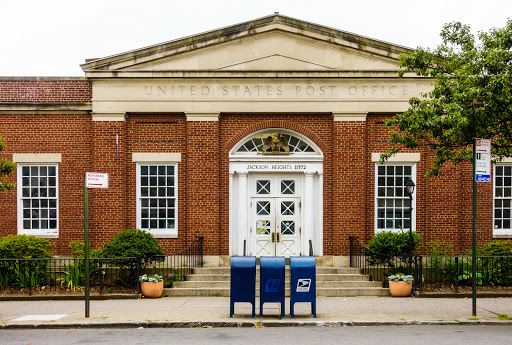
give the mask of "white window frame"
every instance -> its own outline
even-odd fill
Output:
[[[27,163],[23,162],[24,163],[18,163],[17,172],[17,214],[18,234],[40,237],[55,238],[59,238],[59,217],[60,219],[59,210],[59,170],[58,163],[36,162]],[[36,230],[28,229],[24,229],[23,222],[23,197],[22,193],[23,185],[23,174],[22,176],[23,167],[32,167],[37,166],[55,167],[56,171],[56,194],[55,198],[57,203],[56,208],[56,229],[40,229]],[[31,200],[36,198],[29,197],[30,201]]]
[[[493,175],[493,207],[492,212],[493,216],[492,220],[493,234],[494,237],[512,237],[512,225],[510,229],[496,228],[495,225],[495,201],[497,200],[496,193],[496,167],[510,167],[512,170],[512,162],[506,162],[504,163],[494,164]],[[499,197],[500,200],[509,199],[512,204],[512,196],[508,197],[501,196],[503,197]],[[512,224],[512,209],[511,211],[510,220]],[[503,217],[500,219],[504,219]]]
[[[380,164],[377,162],[375,163],[374,182],[374,232],[376,233],[384,231],[393,231],[397,232],[401,229],[379,229],[378,226],[378,167],[381,166],[387,167],[388,166],[411,166],[411,177],[416,186],[413,193],[412,197],[411,228],[414,231],[416,231],[416,199],[417,185],[416,180],[417,176],[416,169],[417,167],[416,162],[403,162],[397,161],[389,162],[389,161],[385,164]],[[404,181],[404,185],[408,181]],[[407,232],[409,230],[404,228]]]
[[[179,202],[178,197],[178,162],[154,161],[151,162],[147,161],[141,160],[137,161],[136,168],[136,221],[137,228],[144,230],[152,234],[156,238],[177,238],[178,234],[178,215],[179,217],[178,206]],[[174,229],[157,229],[143,228],[141,218],[141,198],[142,200],[141,192],[141,166],[151,166],[149,165],[166,166],[174,166],[174,196],[175,204],[174,202],[175,216]]]

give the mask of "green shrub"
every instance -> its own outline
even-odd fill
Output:
[[[487,256],[497,256],[500,258],[484,258],[483,261],[486,265],[485,269],[486,275],[486,283],[493,285],[508,286],[512,285],[512,257],[512,241],[493,240],[493,241],[487,243],[482,246],[480,255]]]
[[[482,246],[480,254],[484,256],[512,256],[512,241],[493,240],[493,241],[487,243]]]
[[[74,258],[83,258],[85,255],[85,245],[83,242],[79,241],[72,241],[68,246]],[[98,249],[94,249],[89,251],[89,257],[92,258],[97,258],[102,257],[102,249],[100,248]]]
[[[49,280],[49,274],[47,273],[48,261],[44,260],[36,260],[32,261],[4,262],[0,268],[0,286],[15,286],[23,288],[30,286],[34,287],[47,284]],[[7,259],[20,258],[18,259],[45,258],[49,258],[53,256],[48,252],[53,247],[48,239],[33,237],[35,236],[17,235],[10,235],[0,238],[0,258]]]
[[[450,244],[443,240],[440,241],[438,240],[434,241],[431,241],[425,244],[423,248],[426,248],[426,254],[430,256],[453,256],[454,254],[453,244]]]
[[[390,231],[383,231],[376,234],[371,240],[367,246],[369,253],[391,256],[397,256],[408,255],[409,251],[409,232],[403,230],[398,232]],[[414,251],[421,240],[421,235],[414,231],[412,232],[413,242],[412,248],[414,253]]]
[[[44,238],[38,238],[34,236],[18,235],[9,235],[0,239],[0,258],[49,258],[53,256],[49,252],[53,247],[49,240]]]
[[[163,261],[164,257],[155,258],[154,255],[164,255],[163,251],[155,238],[148,232],[138,229],[128,229],[114,236],[104,247],[102,253],[102,258],[133,257],[137,258],[136,260],[132,259],[116,260],[116,265],[122,267],[121,274],[121,283],[125,285],[130,286],[137,278],[137,274],[136,267],[138,260],[141,265],[141,270],[144,271],[148,264],[157,261]]]
[[[155,260],[151,256],[158,255],[164,255],[163,251],[155,238],[149,233],[143,230],[137,229],[128,229],[113,237],[103,248],[102,257],[108,258],[109,257],[135,257],[140,259],[144,269],[150,261],[151,262]]]
[[[365,252],[369,263],[373,266],[380,265],[384,265],[392,268],[391,272],[395,273],[400,271],[402,265],[406,266],[407,259],[409,251],[409,232],[402,230],[398,232],[392,231],[383,231],[376,234],[374,236],[369,243]],[[412,249],[413,253],[421,240],[421,235],[414,231],[412,232],[413,238]],[[398,267],[398,269],[393,268]]]

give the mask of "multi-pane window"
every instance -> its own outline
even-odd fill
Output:
[[[388,230],[411,229],[410,197],[406,189],[406,183],[411,178],[414,182],[415,176],[414,165],[387,165],[376,165],[376,231]]]
[[[500,165],[495,165],[494,184],[494,231],[500,233],[498,232],[508,233],[511,229],[511,212],[512,190],[512,166]]]
[[[177,227],[177,183],[176,178],[177,172],[177,168],[176,164],[140,164],[138,172],[139,195],[138,220],[138,226],[142,229],[158,233],[176,233]]]
[[[53,235],[58,234],[58,178],[57,165],[20,165],[18,168],[18,183],[19,207],[19,233],[23,234],[46,235],[44,234]]]

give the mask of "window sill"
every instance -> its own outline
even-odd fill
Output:
[[[493,238],[496,239],[512,239],[512,234],[493,234]]]
[[[178,238],[178,235],[176,234],[152,234],[154,238],[158,239],[169,238]]]
[[[17,233],[20,235],[33,236],[39,238],[44,238],[55,239],[59,238],[59,235],[57,234],[46,234],[28,233]]]

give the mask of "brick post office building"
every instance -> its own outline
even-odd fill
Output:
[[[224,263],[228,255],[241,255],[245,244],[247,255],[308,255],[310,242],[315,254],[323,258],[325,263],[343,264],[348,254],[350,235],[368,241],[376,231],[411,227],[424,235],[424,241],[444,240],[454,244],[457,251],[471,247],[471,165],[444,166],[439,177],[423,177],[434,156],[429,150],[401,152],[384,165],[378,165],[379,154],[391,147],[383,119],[407,109],[409,98],[431,89],[431,80],[410,75],[397,79],[397,55],[411,51],[403,47],[279,15],[272,16],[104,58],[91,60],[82,65],[85,77],[74,78],[0,77],[0,132],[8,146],[0,155],[20,165],[12,179],[18,183],[16,190],[0,194],[0,235],[25,234],[48,237],[55,243],[55,254],[69,255],[68,242],[83,239],[83,188],[85,172],[102,172],[110,174],[109,188],[91,190],[91,248],[100,247],[124,228],[148,229],[159,241],[167,254],[176,252],[192,242],[196,236],[204,236],[204,249],[210,263]],[[510,236],[511,166],[504,163],[493,168],[493,183],[479,183],[478,241]],[[404,185],[410,177],[416,184],[411,215]]]

